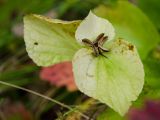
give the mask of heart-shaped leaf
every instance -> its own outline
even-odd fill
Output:
[[[128,110],[130,106],[132,101],[136,100],[138,96],[142,90],[144,82],[144,75],[143,66],[136,49],[136,47],[129,43],[122,40],[116,40],[118,41],[108,43],[105,47],[109,49],[110,52],[103,54],[107,57],[101,56],[95,57],[92,53],[93,51],[89,49],[83,48],[78,51],[75,55],[73,61],[73,69],[76,83],[79,89],[83,92],[89,96],[99,100],[104,103],[105,103],[120,114],[120,115],[124,115]]]
[[[80,47],[80,45],[76,42],[75,37],[75,31],[78,25],[79,25],[79,21],[74,21],[70,22],[50,19],[48,18],[37,15],[26,15],[24,19],[24,39],[26,44],[26,48],[29,55],[37,65],[42,66],[47,66],[52,65],[59,62],[64,61],[72,60],[72,58],[75,53]]]

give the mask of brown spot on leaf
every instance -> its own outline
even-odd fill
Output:
[[[77,28],[78,25],[76,24],[78,23],[74,23],[73,26],[75,28]]]
[[[129,50],[133,51],[134,47],[133,45],[129,44],[128,46]]]
[[[38,45],[38,42],[34,42],[34,45]]]

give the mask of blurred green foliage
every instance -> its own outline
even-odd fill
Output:
[[[114,25],[116,32],[116,37],[124,38],[126,40],[134,44],[138,49],[140,55],[142,59],[145,59],[148,53],[160,42],[160,38],[158,33],[155,27],[146,15],[138,8],[130,3],[126,1],[120,1],[116,3],[118,4],[106,6],[99,6],[99,7],[95,9],[95,13],[100,16],[105,18],[112,22],[113,26]]]
[[[97,120],[125,120],[127,119],[120,116],[118,115],[120,114],[118,114],[112,110],[110,109],[105,110],[107,111],[102,112],[102,113],[98,118]]]
[[[160,21],[159,23],[160,17],[160,13],[159,15],[160,7],[160,1],[158,0],[137,0],[137,4],[140,9],[142,9],[143,12],[147,14],[145,15],[149,15],[148,16],[152,21],[155,25],[155,27],[157,27],[159,31],[160,29]]]
[[[53,7],[53,2],[54,4],[55,0],[45,0],[47,1],[39,0],[20,0],[1,0],[0,5],[0,11],[4,11],[0,13],[0,48],[8,47],[10,47],[5,45],[16,43],[18,42],[14,37],[15,37],[12,32],[11,30],[14,23],[18,22],[22,22],[23,18],[24,15],[28,13],[39,13],[39,14],[43,13],[47,11]],[[43,1],[43,5],[42,3]]]
[[[145,78],[146,78],[145,80],[146,84],[153,88],[154,89],[160,89],[160,60],[158,60],[154,58],[151,56],[150,56],[146,59],[145,59],[143,63],[144,63],[145,73],[146,74]]]

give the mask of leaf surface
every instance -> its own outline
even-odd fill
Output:
[[[70,22],[53,19],[51,19],[37,15],[31,15],[33,14],[25,16],[24,21],[24,37],[26,45],[26,48],[29,55],[37,65],[42,66],[47,66],[63,61],[71,61],[73,56],[75,53],[80,47],[80,45],[76,42],[75,37],[75,29],[76,31],[78,24],[79,26],[79,21],[74,21]]]
[[[106,19],[99,17],[98,17],[90,11],[87,17],[81,22],[76,31],[75,35],[76,39],[80,44],[82,43],[82,39],[86,39],[86,38],[92,41],[94,41],[97,37],[99,35],[102,33],[104,33],[104,36],[107,36],[107,41],[113,40],[113,39],[115,35],[115,31],[113,25]]]
[[[76,83],[79,89],[83,92],[89,96],[99,100],[100,101],[107,104],[109,106],[121,115],[124,115],[128,110],[130,106],[132,101],[135,101],[142,90],[144,82],[144,72],[142,63],[137,52],[136,47],[129,43],[122,40],[116,40],[116,41],[108,43],[105,47],[109,49],[110,52],[106,53],[102,53],[107,57],[101,56],[96,57],[92,55],[92,50],[84,48],[80,49],[75,55],[73,61],[73,69]]]

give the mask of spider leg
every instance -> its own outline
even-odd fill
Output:
[[[106,41],[108,40],[108,36],[104,36],[103,38],[99,39],[98,44],[98,45],[103,46]]]
[[[99,35],[98,36],[93,42],[93,44],[97,44],[98,45],[99,40],[100,40],[104,37],[104,33],[102,33]]]
[[[99,51],[98,47],[92,46],[93,52],[93,54],[97,57],[99,55]]]
[[[109,52],[109,50],[105,48],[102,47],[102,46],[98,46],[100,47],[98,48],[104,52]]]
[[[100,56],[101,55],[106,58],[108,58],[108,57],[104,55],[104,54],[100,52]]]
[[[86,45],[91,47],[92,45],[93,47],[93,44],[90,40],[85,38],[86,39],[82,39],[82,42]]]
[[[102,33],[99,35],[98,36],[96,39],[96,41],[97,41],[103,38],[104,37],[104,33]]]
[[[99,48],[98,47],[99,53],[99,55],[101,55],[106,58],[108,57],[103,54],[101,49]]]

